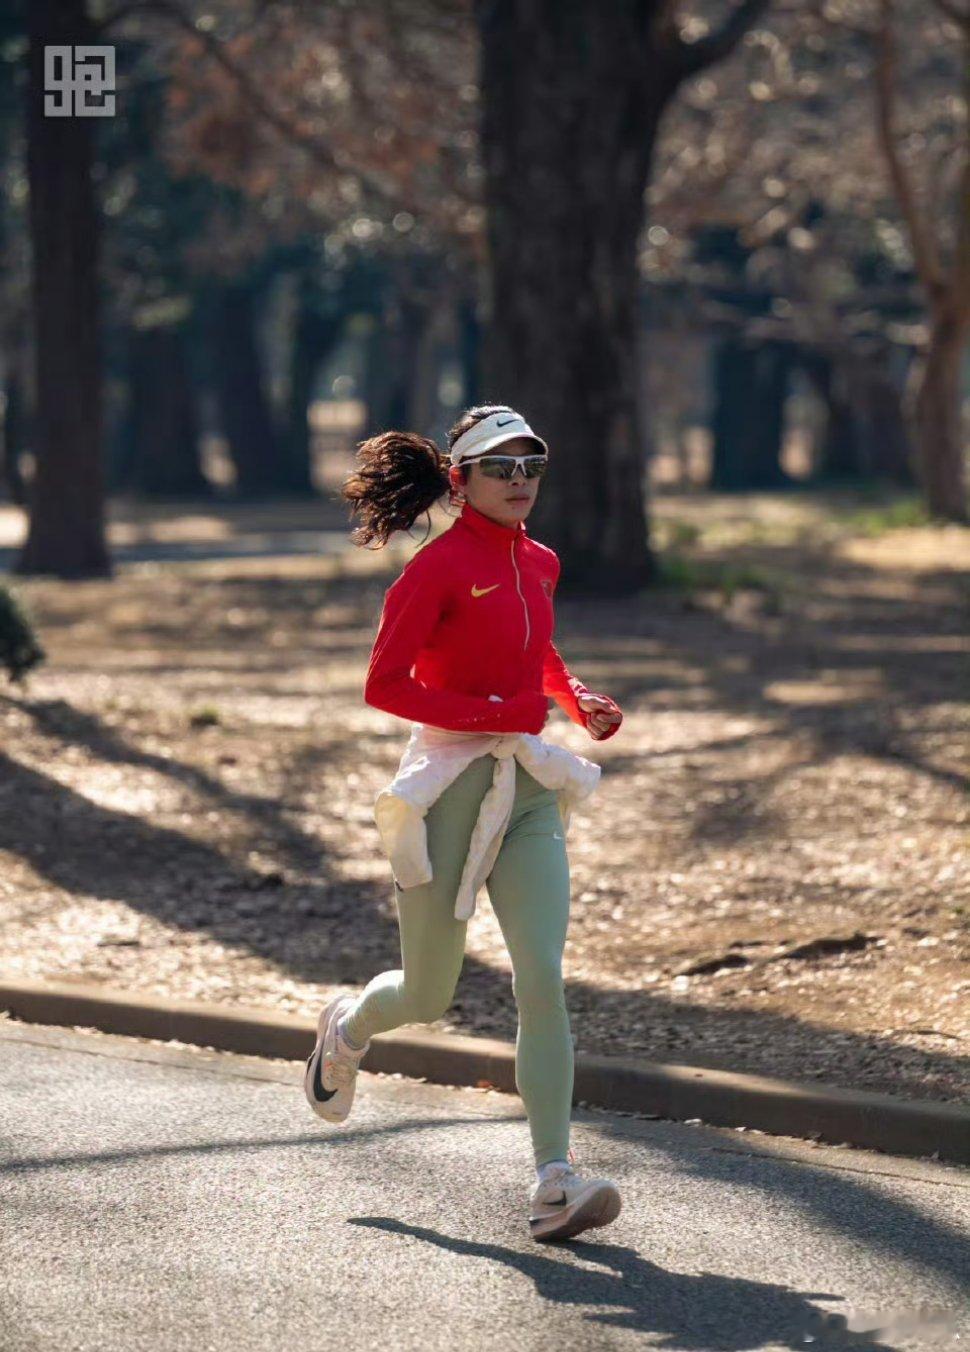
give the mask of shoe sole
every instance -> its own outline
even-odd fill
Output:
[[[328,1028],[336,1009],[347,998],[338,996],[323,1009],[318,1019],[317,1030],[317,1040],[313,1051],[308,1058],[304,1075],[304,1090],[308,1103],[316,1115],[327,1122],[336,1123],[344,1121],[349,1115],[353,1100],[352,1094],[345,1111],[335,1114],[331,1106],[332,1100],[322,1104],[313,1094],[313,1085],[317,1063],[323,1055]]]
[[[620,1195],[615,1185],[607,1183],[601,1185],[553,1215],[530,1219],[529,1223],[533,1239],[540,1241],[569,1238],[587,1229],[605,1226],[617,1218],[622,1206]]]

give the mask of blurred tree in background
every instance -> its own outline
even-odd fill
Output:
[[[17,570],[84,577],[106,572],[104,490],[168,497],[313,495],[309,412],[331,363],[353,359],[363,434],[397,425],[441,435],[459,405],[484,397],[516,402],[551,441],[563,467],[537,503],[537,530],[561,552],[567,583],[633,589],[653,577],[646,497],[651,449],[689,424],[710,429],[712,488],[788,487],[800,481],[784,463],[793,406],[821,410],[809,471],[812,480],[918,482],[935,516],[966,521],[965,430],[961,420],[968,324],[967,25],[957,0],[841,0],[771,7],[758,0],[625,0],[608,8],[541,0],[376,0],[235,4],[177,0],[19,0],[0,26],[2,165],[4,464],[11,497],[30,502],[30,530]],[[87,39],[116,47],[119,113],[113,118],[43,118],[41,46]],[[229,481],[214,484],[203,450],[215,437],[225,450]],[[696,390],[679,356],[693,343]]]
[[[720,26],[691,42],[678,30],[677,7],[663,0],[627,0],[605,7],[547,1],[526,5],[513,0],[479,0],[476,10],[481,36],[482,153],[486,172],[490,288],[489,377],[512,401],[532,411],[564,463],[537,504],[538,527],[563,557],[563,579],[615,592],[632,590],[651,580],[654,570],[647,534],[642,467],[643,422],[637,373],[639,323],[637,249],[661,119],[686,80],[727,57],[767,5],[767,0],[738,0]]]
[[[98,37],[84,0],[32,0],[27,7],[26,152],[31,260],[31,302],[35,357],[33,428],[36,469],[31,482],[29,532],[16,569],[23,573],[49,572],[67,576],[99,576],[111,572],[104,534],[104,464],[101,245],[100,211],[94,177],[98,118],[45,116],[45,47],[93,44]]]

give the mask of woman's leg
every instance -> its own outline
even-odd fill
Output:
[[[506,942],[513,967],[513,989],[518,1009],[516,1052],[516,1084],[526,1109],[537,1168],[550,1160],[567,1158],[574,1077],[574,1052],[563,986],[561,963],[569,917],[570,879],[562,821],[555,793],[544,788],[517,761],[516,802],[503,843],[486,885]]]
[[[495,759],[488,753],[472,761],[441,794],[425,815],[428,848],[433,874],[432,882],[402,890],[395,881],[395,897],[399,921],[402,967],[381,973],[369,982],[346,1017],[343,1029],[352,1043],[361,1047],[370,1036],[410,1022],[431,1022],[443,1016],[450,1005],[463,962],[467,923],[454,917],[455,897],[481,801],[491,784]]]

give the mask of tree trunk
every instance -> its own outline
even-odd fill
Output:
[[[825,425],[816,457],[815,482],[851,482],[869,478],[885,479],[900,486],[912,486],[911,451],[899,388],[884,353],[861,355],[848,347],[834,350],[800,349],[799,361],[825,406]]]
[[[457,314],[457,340],[458,358],[462,373],[464,389],[464,407],[470,407],[481,402],[481,388],[482,328],[476,298],[464,295],[459,302]]]
[[[311,441],[308,417],[318,371],[341,338],[347,314],[340,312],[321,314],[314,305],[303,298],[298,305],[292,339],[287,422],[284,440],[285,456],[280,479],[288,492],[302,496],[315,496],[315,490],[312,478]]]
[[[5,481],[12,501],[22,507],[26,502],[26,490],[21,467],[22,455],[25,447],[27,428],[27,409],[18,355],[11,358],[6,370],[3,430],[3,469]]]
[[[129,418],[131,449],[127,483],[142,495],[160,497],[191,497],[211,495],[211,486],[202,471],[199,428],[194,387],[188,365],[185,330],[178,324],[160,324],[130,331]]]
[[[439,389],[453,317],[454,296],[443,288],[425,311],[414,349],[414,364],[409,416],[409,424],[423,435],[433,435],[440,412]]]
[[[489,397],[514,405],[549,443],[553,469],[541,488],[534,515],[536,532],[561,554],[564,585],[615,594],[639,589],[655,576],[645,514],[645,446],[638,395],[637,338],[640,288],[636,253],[643,219],[643,200],[660,116],[675,87],[658,54],[653,27],[657,4],[621,0],[603,7],[548,0],[480,2],[482,125],[490,263],[484,381]]]
[[[792,358],[785,344],[765,342],[755,347],[730,337],[720,345],[715,357],[715,404],[712,425],[714,443],[711,488],[722,491],[770,489],[789,486],[792,480],[781,465],[785,408]]]
[[[911,488],[916,484],[913,469],[913,451],[903,410],[900,383],[894,377],[883,356],[864,359],[857,367],[858,396],[857,401],[863,415],[865,443],[864,460],[872,473],[900,487]]]
[[[940,307],[932,314],[929,344],[915,402],[917,455],[918,470],[928,512],[936,518],[963,523],[968,523],[967,490],[965,476],[965,458],[961,422],[961,382],[962,364],[967,341],[967,328],[954,321],[946,309]]]
[[[29,43],[26,120],[36,369],[35,470],[30,493],[28,537],[14,568],[19,574],[44,573],[69,578],[108,576],[111,572],[104,531],[104,468],[102,458],[102,407],[99,288],[98,283],[100,221],[91,176],[95,117],[45,116],[44,46],[93,43],[83,0],[33,0],[27,8]]]
[[[856,481],[864,477],[864,466],[862,461],[857,413],[844,364],[836,360],[827,360],[824,365],[824,379],[821,387],[826,403],[826,420],[815,476],[819,481],[834,482]]]
[[[242,497],[258,497],[282,491],[280,464],[270,407],[266,395],[262,366],[256,335],[256,299],[252,285],[243,282],[226,285],[216,292],[211,303],[211,336],[216,398],[220,423],[236,474],[236,493]]]
[[[792,366],[792,355],[788,344],[766,343],[761,346],[755,355],[756,391],[760,414],[753,431],[749,470],[753,486],[760,488],[783,488],[791,485],[791,477],[782,467],[781,456],[783,448],[786,406]]]
[[[743,465],[745,439],[749,431],[753,401],[753,371],[750,355],[737,339],[729,338],[717,345],[713,359],[714,404],[711,427],[713,442],[710,488],[717,491],[728,491],[742,486],[744,476]]]
[[[846,378],[845,363],[828,352],[817,349],[802,349],[800,355],[802,368],[814,387],[824,407],[824,422],[818,445],[814,448],[812,481],[820,483],[856,482],[864,477],[865,469],[862,459],[858,420],[850,386]]]
[[[368,438],[387,430],[393,425],[390,418],[393,374],[390,369],[389,342],[384,315],[370,316],[370,325],[363,339],[362,395],[365,407],[364,422],[361,432],[362,437]]]
[[[370,436],[390,429],[413,430],[426,435],[431,430],[415,425],[418,414],[415,403],[419,380],[419,362],[433,313],[428,305],[401,290],[390,291],[387,305],[366,339],[364,393],[367,407],[365,435]]]

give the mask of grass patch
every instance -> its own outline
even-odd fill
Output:
[[[852,532],[870,537],[879,536],[895,529],[921,527],[932,525],[933,521],[920,497],[915,495],[902,498],[890,503],[859,509],[846,513],[841,519],[841,525]]]
[[[207,705],[192,710],[189,715],[189,724],[194,727],[204,727],[221,725],[222,719],[220,712],[215,706]]]
[[[690,547],[696,544],[703,534],[699,526],[680,517],[672,517],[666,518],[660,517],[655,524],[658,534],[661,538],[661,547],[676,549]]]
[[[674,549],[663,551],[658,560],[658,585],[668,589],[689,593],[704,591],[717,591],[728,604],[738,591],[756,591],[761,593],[775,606],[779,605],[783,589],[780,577],[752,564],[724,562],[715,560],[690,558]]]

